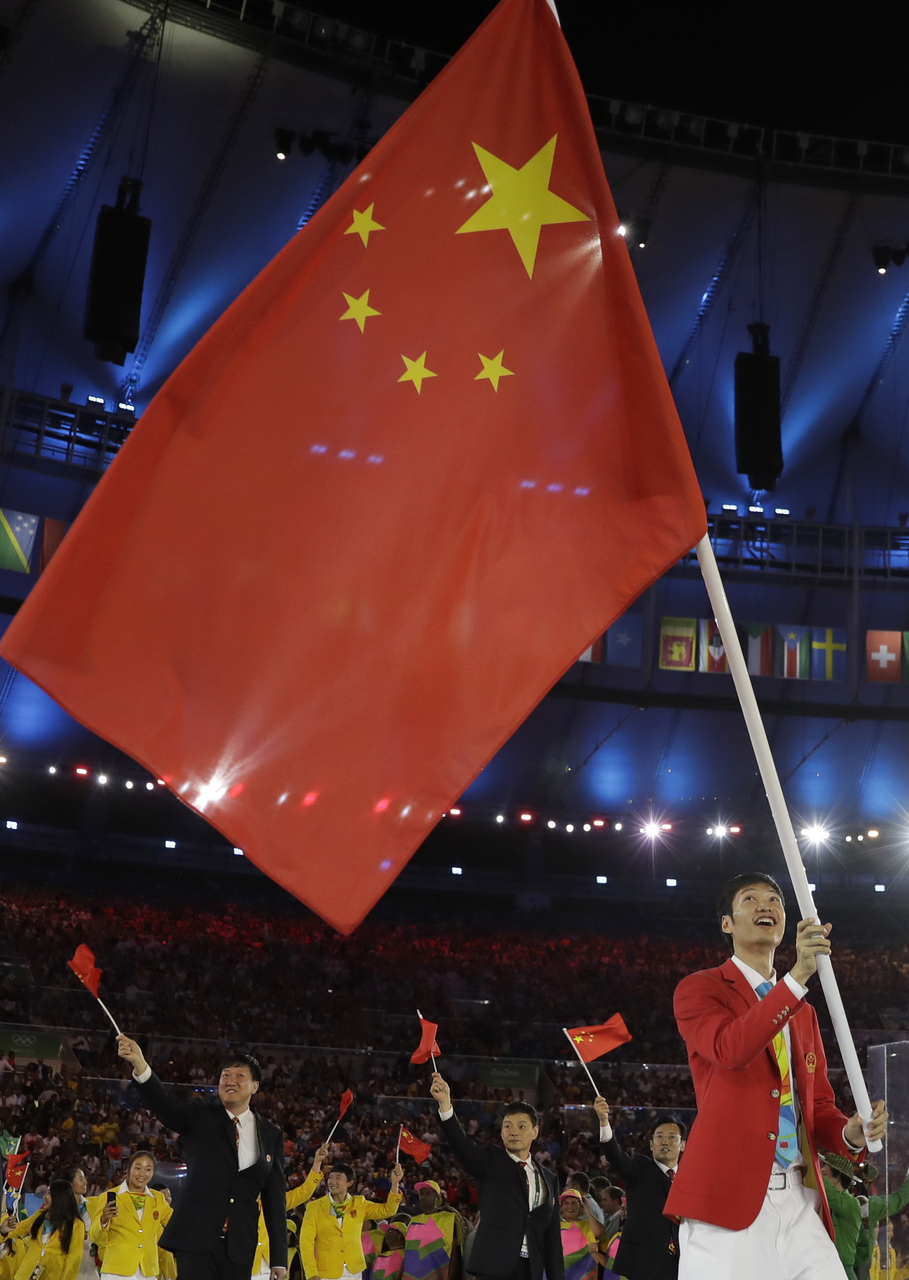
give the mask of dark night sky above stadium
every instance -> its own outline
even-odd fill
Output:
[[[641,3],[636,0],[560,0],[561,20],[588,92],[638,99],[657,105],[761,125],[909,144],[909,49],[893,6],[879,2],[776,0],[753,6],[710,0]],[[448,54],[457,50],[494,5],[487,0],[322,0],[313,7],[371,30],[420,43]]]

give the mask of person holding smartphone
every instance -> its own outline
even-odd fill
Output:
[[[147,1277],[156,1279],[159,1275],[158,1241],[172,1211],[163,1194],[150,1188],[150,1183],[155,1174],[156,1162],[150,1152],[138,1151],[129,1158],[124,1182],[104,1195],[94,1197],[88,1202],[92,1218],[90,1238],[98,1247],[101,1260],[101,1280],[118,1280]]]

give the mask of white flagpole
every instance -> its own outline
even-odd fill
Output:
[[[580,1063],[586,1073],[594,1091],[595,1097],[601,1096],[600,1092],[590,1072],[587,1064],[581,1056],[577,1046],[571,1037],[567,1029],[563,1027],[562,1029],[577,1056]]]
[[[400,1125],[396,1151],[396,1165],[400,1163],[400,1150],[401,1140],[403,1129],[403,1125]]]
[[[96,997],[97,1001],[101,1008],[108,1018],[112,1025],[114,1031],[117,1037],[121,1036],[121,1032],[110,1012],[100,997]]]
[[[802,918],[813,918],[820,922],[763,722],[761,716],[735,624],[731,614],[713,549],[708,534],[697,545],[698,559],[763,782]],[[857,1110],[865,1126],[872,1118],[872,1108],[830,957],[821,954],[818,958],[818,973]],[[880,1140],[868,1144],[868,1151],[880,1151]]]

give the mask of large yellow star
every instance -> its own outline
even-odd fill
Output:
[[[489,200],[483,205],[458,229],[458,233],[506,229],[510,234],[528,274],[532,279],[541,227],[547,225],[590,220],[588,216],[548,189],[557,138],[555,134],[522,168],[516,169],[473,142],[474,149],[492,193]]]
[[[368,247],[369,234],[372,232],[386,229],[382,225],[373,220],[372,215],[374,207],[374,202],[363,211],[353,210],[353,223],[346,229],[345,234],[359,234],[364,247]]]
[[[504,367],[503,363],[504,349],[491,359],[479,353],[478,354],[483,366],[482,371],[476,375],[475,380],[489,379],[491,382],[496,392],[500,378],[507,376],[514,376],[513,372]]]
[[[354,319],[363,333],[365,329],[365,322],[367,318],[382,315],[379,311],[369,306],[369,288],[359,298],[355,298],[345,293],[343,295],[348,304],[348,310],[338,319],[343,320]]]
[[[419,395],[421,391],[421,386],[424,379],[438,376],[435,372],[428,370],[425,365],[427,351],[415,360],[411,360],[402,355],[407,371],[399,377],[398,382],[412,381]]]

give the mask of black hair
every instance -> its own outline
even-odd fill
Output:
[[[609,1178],[603,1175],[597,1175],[590,1179],[590,1186],[592,1191],[603,1190],[612,1186]]]
[[[742,889],[757,884],[765,884],[779,894],[781,904],[785,909],[785,901],[782,889],[776,880],[768,873],[759,871],[740,874],[734,877],[724,885],[718,897],[716,907],[718,919],[722,928],[723,916],[732,916],[733,904],[735,898]],[[731,935],[724,933],[732,950],[733,942]]]
[[[531,1104],[523,1102],[513,1102],[506,1105],[502,1113],[502,1120],[509,1116],[514,1115],[523,1114],[528,1116],[535,1127],[539,1124],[539,1118],[535,1109]]]
[[[33,1241],[38,1239],[45,1221],[50,1223],[52,1231],[59,1232],[61,1245],[64,1253],[68,1253],[72,1240],[74,1224],[79,1214],[78,1205],[71,1184],[64,1179],[55,1179],[50,1182],[48,1190],[51,1200],[49,1208],[40,1212],[32,1225],[30,1234]]]
[[[355,1183],[355,1174],[353,1168],[347,1164],[342,1163],[332,1164],[329,1173],[340,1173],[346,1176],[349,1183]]]
[[[673,1116],[668,1114],[664,1114],[657,1117],[653,1123],[650,1130],[650,1138],[653,1139],[657,1129],[663,1125],[671,1125],[678,1128],[681,1140],[685,1140],[687,1133],[687,1128],[685,1124]]]
[[[219,1069],[219,1076],[226,1069],[230,1067],[247,1067],[254,1081],[261,1084],[261,1067],[257,1058],[251,1054],[241,1053],[236,1053],[223,1057]]]
[[[608,1196],[614,1203],[620,1203],[624,1196],[623,1189],[611,1184],[602,1189],[604,1194]]]
[[[579,1190],[583,1195],[589,1194],[590,1188],[590,1179],[584,1172],[573,1172],[568,1176],[566,1184],[571,1183],[575,1184],[575,1189]]]
[[[67,1167],[61,1170],[58,1175],[59,1180],[65,1181],[71,1185],[78,1172],[85,1172],[80,1164],[75,1166]]]

